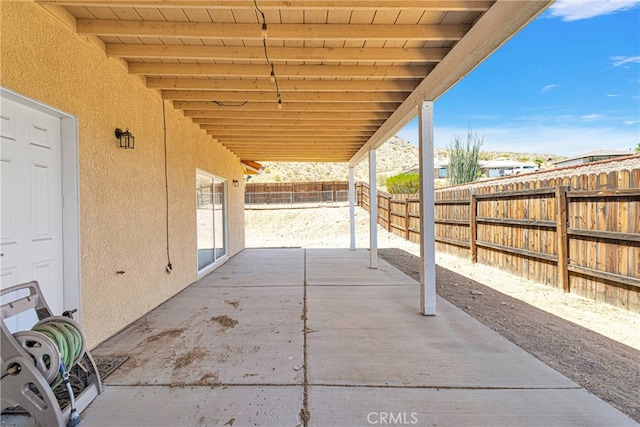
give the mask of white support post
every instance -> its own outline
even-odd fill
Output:
[[[370,268],[374,269],[378,269],[377,244],[377,188],[376,177],[377,173],[376,156],[376,150],[372,148],[369,152],[369,187],[370,223]]]
[[[421,293],[420,310],[423,315],[436,315],[436,285],[435,262],[435,224],[434,201],[434,148],[433,125],[433,101],[422,101],[419,106],[419,158],[420,180],[420,228],[421,232],[420,249],[421,260],[420,265],[420,285]]]
[[[355,176],[354,167],[349,167],[349,200],[350,228],[350,250],[355,251],[356,247],[355,217]]]

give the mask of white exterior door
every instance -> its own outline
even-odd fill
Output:
[[[0,135],[1,206],[0,231],[0,280],[2,289],[21,283],[37,280],[53,313],[59,316],[63,310],[64,293],[63,288],[62,185],[61,156],[61,119],[8,99],[2,98],[0,113],[1,120]],[[34,313],[6,320],[7,325],[12,331],[30,329],[36,319]],[[8,298],[18,297],[23,295],[15,295]]]

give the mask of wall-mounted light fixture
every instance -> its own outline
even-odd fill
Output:
[[[115,135],[118,140],[119,139],[121,148],[130,149],[135,149],[135,137],[129,132],[128,128],[123,132],[120,128],[115,128]]]
[[[239,187],[239,181],[237,179],[233,179],[233,182],[232,180],[234,187]]]

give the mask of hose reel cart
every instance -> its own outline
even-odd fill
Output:
[[[65,316],[54,316],[46,302],[37,282],[33,281],[1,290],[4,303],[0,306],[1,330],[1,410],[20,406],[32,416],[37,424],[42,427],[54,427],[75,426],[80,422],[79,413],[85,409],[102,390],[102,385],[97,367],[93,358],[85,346],[85,340],[78,323],[73,320],[70,312],[65,312]],[[12,334],[5,323],[5,319],[33,309],[36,313],[39,320],[31,330],[16,332]],[[3,297],[13,292],[27,290],[30,294],[6,303]]]

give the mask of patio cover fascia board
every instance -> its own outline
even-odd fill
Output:
[[[349,166],[354,167],[367,157],[369,150],[378,148],[410,121],[417,116],[417,109],[422,101],[434,101],[442,95],[493,53],[549,6],[555,0],[512,1],[506,0],[499,0],[489,9],[469,31],[451,50],[447,55],[380,127],[349,161]]]
[[[246,174],[262,174],[264,170],[264,167],[259,163],[254,161],[246,160],[242,160],[241,162]]]

